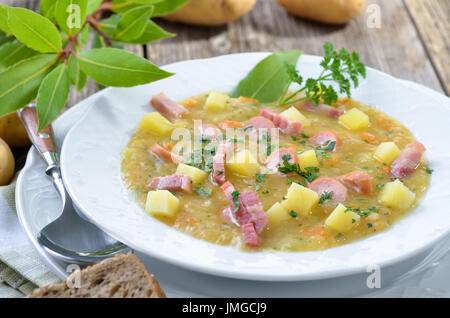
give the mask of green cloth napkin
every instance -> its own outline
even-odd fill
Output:
[[[13,297],[24,297],[30,293],[39,286],[55,283],[60,281],[40,259],[38,255],[29,243],[21,226],[20,226],[15,207],[15,193],[16,177],[8,186],[0,186],[0,298]]]

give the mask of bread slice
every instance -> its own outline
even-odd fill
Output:
[[[148,273],[144,265],[139,261],[135,255],[129,254],[128,255],[120,254],[94,265],[73,273],[63,282],[42,287],[31,293],[28,297],[33,298],[164,298],[166,297],[158,282],[152,275]]]

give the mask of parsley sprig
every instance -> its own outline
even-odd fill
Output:
[[[352,85],[356,88],[359,84],[359,76],[365,78],[366,74],[365,66],[360,62],[358,54],[354,51],[350,53],[343,48],[337,53],[331,43],[327,42],[324,45],[325,56],[320,64],[323,68],[321,74],[316,78],[309,78],[304,81],[303,77],[299,75],[294,65],[286,63],[287,72],[290,78],[291,83],[296,83],[301,87],[292,93],[288,94],[286,90],[282,95],[278,102],[279,106],[286,105],[290,105],[303,100],[307,100],[311,101],[313,105],[317,106],[322,99],[325,104],[331,104],[337,101],[338,96],[336,91],[332,85],[327,85],[327,82],[335,82],[339,87],[339,93],[344,93],[350,98],[351,94],[350,90]],[[298,98],[298,93],[304,93],[304,97]]]
[[[290,155],[286,155],[282,156],[283,166],[279,166],[278,169],[279,172],[286,174],[293,172],[294,172],[299,175],[306,179],[309,182],[311,182],[317,178],[318,178],[319,174],[319,168],[315,167],[305,167],[303,171],[299,164],[295,164],[290,162],[289,161],[291,157]]]

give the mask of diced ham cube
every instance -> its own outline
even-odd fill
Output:
[[[255,227],[253,223],[247,223],[242,226],[242,232],[246,245],[254,247],[256,247],[260,246],[260,239],[256,231]]]
[[[320,114],[333,118],[337,118],[345,113],[345,111],[341,109],[336,108],[326,104],[320,103],[316,106],[315,106],[309,101],[305,101],[307,102],[300,102],[293,105],[297,108],[302,109],[303,109]]]
[[[217,147],[216,153],[214,157],[213,158],[213,170],[212,177],[214,182],[220,185],[224,183],[226,179],[225,171],[225,167],[226,155],[231,149],[233,145],[226,141],[222,141]]]
[[[406,146],[402,154],[400,154],[390,166],[391,170],[391,176],[393,177],[402,179],[408,176],[416,169],[419,164],[422,157],[426,149],[420,142],[414,142],[407,145]]]
[[[183,160],[181,157],[169,151],[163,147],[158,144],[154,144],[149,148],[149,152],[159,158],[159,159],[171,162],[178,163],[182,162]]]
[[[244,211],[239,210],[236,212],[237,216],[236,215],[237,219],[241,225],[244,224],[247,219],[254,224],[256,232],[259,234],[262,233],[268,224],[268,219],[266,213],[264,212],[262,204],[258,196],[255,191],[243,191],[239,196],[239,200]]]
[[[159,93],[161,94],[154,95],[151,100],[151,104],[157,111],[170,120],[174,120],[179,118],[188,113],[188,110],[174,101],[167,97],[164,93]]]
[[[291,135],[296,135],[300,133],[301,131],[302,125],[300,121],[296,121],[288,119],[268,109],[262,109],[260,113],[261,116],[266,118],[272,121],[274,125],[280,129],[280,131],[286,134]]]
[[[151,182],[146,187],[151,190],[160,190],[179,191],[192,192],[192,178],[187,175],[179,175],[175,174],[164,177],[156,177],[152,178]]]

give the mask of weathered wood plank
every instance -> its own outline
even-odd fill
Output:
[[[385,1],[381,0],[369,0],[368,5],[376,4],[381,11],[381,28],[369,28],[367,23],[372,11],[365,11],[356,19],[344,26],[333,26],[316,23],[295,17],[289,14],[273,0],[259,0],[252,12],[241,19],[223,27],[213,28],[206,28],[190,26],[158,20],[158,23],[171,32],[177,33],[177,37],[148,45],[149,59],[159,65],[187,59],[202,58],[238,52],[255,51],[269,51],[293,49],[300,49],[309,54],[321,55],[323,42],[330,41],[337,47],[342,47],[359,52],[362,61],[367,65],[383,71],[397,77],[415,81],[442,92],[442,87],[412,22],[406,10],[402,0]]]
[[[437,73],[443,87],[447,94],[450,95],[450,1],[446,0],[405,0],[405,4],[418,30]]]

